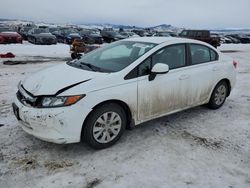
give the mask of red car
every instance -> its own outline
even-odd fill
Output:
[[[0,44],[4,44],[15,43],[22,43],[23,39],[21,35],[20,35],[16,32],[0,32]]]

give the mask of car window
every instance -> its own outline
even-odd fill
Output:
[[[215,61],[219,58],[217,58],[217,54],[214,50],[210,49],[210,55],[211,61]]]
[[[202,37],[203,36],[203,32],[202,31],[198,31],[196,36],[198,37]]]
[[[117,46],[109,49],[105,51],[101,54],[99,58],[101,59],[99,60],[104,60],[114,58],[118,58],[127,57],[131,54],[132,48],[129,48],[124,45],[119,45],[121,46]]]
[[[193,65],[202,63],[207,62],[211,61],[210,60],[210,49],[207,47],[202,45],[192,44],[190,45],[191,57],[192,61],[191,64]]]
[[[182,31],[180,35],[181,36],[187,36],[187,31]]]
[[[138,76],[141,76],[148,75],[153,66],[157,63],[163,63],[168,65],[170,70],[173,69],[185,66],[186,62],[185,57],[185,45],[183,44],[179,44],[181,45],[175,45],[166,47],[157,52],[150,57],[148,58],[142,63],[138,66]]]
[[[195,31],[189,31],[188,34],[189,37],[195,37],[196,33]]]
[[[152,56],[152,66],[153,66],[157,63],[163,63],[168,65],[170,70],[173,69],[180,67],[185,66],[185,45],[183,44],[179,45],[175,45],[167,47],[164,48],[156,53]]]
[[[138,75],[141,76],[148,75],[150,73],[151,67],[151,58],[147,58],[143,63],[139,65],[138,70]]]

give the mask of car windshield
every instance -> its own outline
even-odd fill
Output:
[[[14,30],[10,28],[4,27],[2,28],[0,28],[0,32],[13,32]]]
[[[153,48],[157,44],[140,42],[130,41],[120,41],[110,44],[106,45],[96,50],[85,55],[80,59],[76,61],[73,61],[67,64],[80,68],[87,69],[95,71],[106,72],[117,72],[123,69],[132,63],[137,59]]]
[[[169,33],[163,32],[159,33],[159,36],[166,36],[166,37],[170,36]]]
[[[38,29],[34,29],[34,34],[36,34],[47,33],[49,31],[47,29],[39,28]]]

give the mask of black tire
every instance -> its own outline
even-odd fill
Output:
[[[71,57],[72,59],[76,59],[78,57],[77,53],[71,53]]]
[[[83,126],[82,136],[82,140],[83,140],[91,147],[95,149],[103,149],[111,146],[117,142],[119,140],[123,133],[126,127],[127,121],[126,114],[123,108],[117,104],[115,103],[106,103],[94,109],[91,113],[87,118]],[[98,118],[100,118],[103,114],[107,113],[111,113],[113,112],[119,115],[121,122],[121,126],[119,132],[112,140],[106,143],[101,143],[97,141],[94,137],[93,129],[97,122]],[[101,135],[98,137],[103,137],[104,132],[102,131]]]
[[[220,81],[215,87],[210,98],[210,100],[207,106],[211,109],[217,109],[221,107],[224,103],[228,95],[229,89],[228,85],[226,81]],[[220,95],[222,96],[220,100],[219,101],[218,96],[220,88],[224,88],[226,90],[220,94],[224,93],[222,94],[224,95]]]

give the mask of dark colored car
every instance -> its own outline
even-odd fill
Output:
[[[37,44],[44,44],[48,45],[53,44],[57,44],[57,40],[56,36],[55,36],[48,32],[48,29],[44,28],[34,28],[30,30],[28,36],[28,40],[30,43]]]
[[[79,32],[81,33],[80,34],[83,40],[86,44],[101,44],[103,43],[103,39],[99,32],[98,32],[94,30],[83,30]]]
[[[71,33],[66,37],[65,42],[65,43],[70,44],[72,44],[75,39],[82,39],[81,35],[78,33]]]
[[[226,35],[225,37],[229,38],[232,42],[232,43],[237,44],[242,42],[238,39],[230,35]]]
[[[22,36],[23,40],[28,40],[28,32],[32,29],[34,28],[31,26],[26,26],[28,27],[24,27],[20,30],[19,34]]]
[[[21,35],[16,32],[12,29],[8,27],[0,27],[0,44],[18,43],[22,43],[23,39]]]
[[[163,37],[170,37],[170,34],[167,32],[158,32],[154,34],[154,36]]]
[[[123,36],[117,32],[113,31],[103,30],[101,32],[101,36],[102,36],[104,41],[109,43],[112,42],[124,39],[127,37]]]
[[[77,33],[77,30],[72,28],[66,27],[60,27],[62,28],[57,28],[57,29],[56,31],[52,31],[52,34],[56,36],[58,42],[63,43],[67,42],[66,41],[66,37],[67,38],[69,34],[73,33]]]
[[[245,44],[250,43],[250,37],[246,35],[242,34],[234,34],[230,35],[230,36],[235,38],[239,40],[241,44],[242,43]]]
[[[213,36],[211,35],[209,30],[183,30],[180,34],[179,36],[185,38],[189,38],[198,40],[208,43],[216,48],[219,46],[220,46],[220,38],[217,36]]]
[[[143,30],[138,29],[135,29],[131,31],[135,33],[141,37],[147,36],[146,35],[147,33]]]
[[[140,37],[140,36],[133,32],[126,31],[122,31],[122,32],[119,33],[127,38],[134,37]]]

